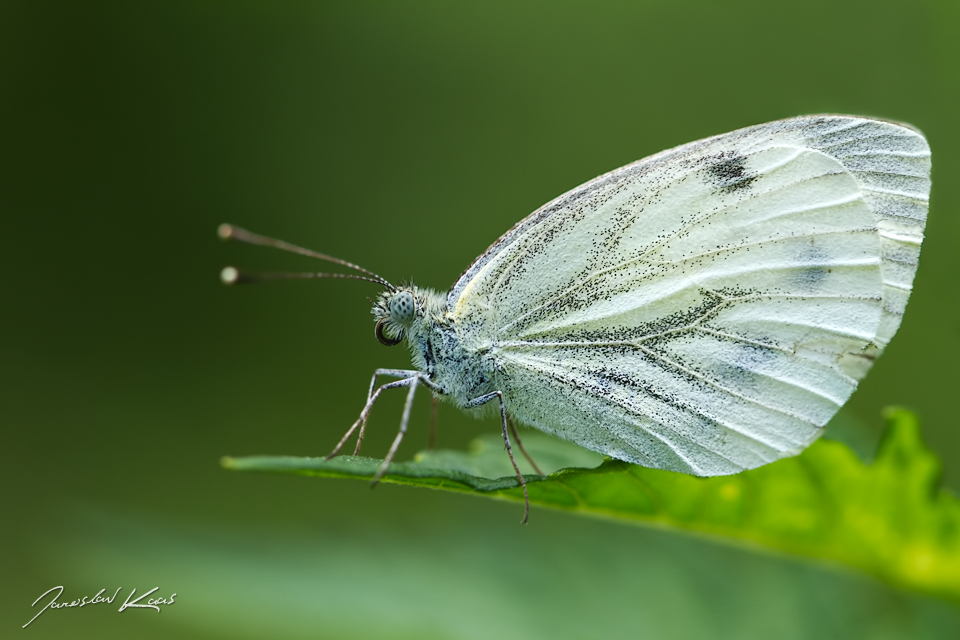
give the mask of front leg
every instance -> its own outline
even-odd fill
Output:
[[[416,387],[421,383],[439,395],[445,393],[444,389],[432,381],[422,372],[411,370],[378,369],[374,374],[371,384],[371,389],[368,393],[368,399],[359,417],[347,431],[332,451],[325,459],[329,460],[338,454],[344,445],[358,428],[362,431],[358,441],[357,450],[359,450],[359,441],[373,405],[382,392],[388,389],[405,387],[409,388],[403,412],[399,431],[383,463],[374,476],[373,482],[374,486],[386,471],[395,454],[406,431]],[[382,385],[374,391],[373,389],[378,375],[396,376],[402,379]]]
[[[367,404],[370,404],[373,396],[377,378],[379,376],[386,376],[407,379],[420,375],[420,371],[412,370],[384,369],[377,369],[373,374],[368,391]],[[366,422],[366,417],[363,417],[361,422],[357,441],[353,455],[355,456],[359,454],[365,432]]]
[[[413,371],[413,375],[410,377],[381,385],[376,391],[369,395],[368,400],[363,409],[359,417],[347,431],[325,460],[329,460],[336,456],[347,441],[358,428],[365,424],[371,409],[376,400],[383,391],[392,388],[415,386],[415,382],[421,374]],[[408,394],[408,402],[412,399],[412,394]]]

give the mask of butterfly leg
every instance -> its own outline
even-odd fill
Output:
[[[328,460],[337,455],[347,441],[358,428],[365,423],[369,415],[370,410],[378,397],[386,389],[411,386],[413,380],[418,380],[420,375],[419,372],[411,372],[415,375],[404,379],[382,385],[371,394],[366,404],[359,417],[348,430],[333,450],[325,459]]]
[[[497,398],[499,402],[499,406],[502,428],[502,434],[505,446],[519,482],[523,491],[525,502],[525,510],[523,519],[521,524],[526,524],[528,520],[530,503],[526,483],[524,478],[520,471],[513,455],[508,432],[508,423],[502,393],[498,390],[469,401],[463,407],[468,408],[477,407]]]
[[[519,448],[536,473],[541,476],[545,475],[539,468],[535,462],[525,449],[520,438],[518,433],[512,420],[507,415],[507,422],[511,432]]]
[[[415,376],[399,382],[409,383],[409,390],[405,402],[399,430],[385,458],[372,479],[372,486],[375,486],[386,472],[393,459],[400,444],[406,432],[413,401],[417,385],[421,378],[419,374]]]
[[[376,382],[378,376],[386,376],[398,378],[409,378],[417,375],[420,372],[413,370],[377,369],[374,373],[371,380],[368,391],[367,402],[369,404],[374,393]],[[361,423],[356,446],[353,455],[358,455],[360,450],[365,432],[366,422],[366,418],[364,418]]]

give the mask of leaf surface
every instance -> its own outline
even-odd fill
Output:
[[[904,409],[887,410],[887,429],[875,461],[865,466],[845,444],[821,439],[798,456],[734,475],[705,478],[645,468],[601,456],[553,438],[532,433],[523,437],[526,448],[548,476],[535,475],[520,457],[532,504],[640,524],[666,527],[854,567],[899,587],[936,595],[960,603],[960,500],[938,488],[940,463],[922,442],[917,417]],[[498,436],[479,438],[467,452],[445,450],[419,453],[412,462],[394,463],[381,481],[440,489],[520,502],[524,498]],[[321,458],[258,456],[222,459],[222,466],[229,469],[340,478],[371,479],[382,460],[344,455],[327,461]]]

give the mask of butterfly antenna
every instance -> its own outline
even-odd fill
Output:
[[[381,285],[392,291],[397,291],[395,287],[382,277],[375,273],[350,262],[288,243],[284,241],[260,235],[229,224],[221,224],[218,228],[218,236],[224,240],[234,240],[256,245],[271,247],[341,265],[366,274],[367,277],[350,274],[316,273],[271,273],[255,274],[242,272],[232,267],[225,268],[221,273],[221,278],[225,284],[251,283],[287,279],[340,278],[370,281]]]
[[[256,273],[241,271],[234,267],[226,267],[221,272],[221,279],[223,283],[228,285],[256,283],[281,280],[329,278],[334,279],[348,279],[361,280],[385,285],[384,281],[368,277],[350,274],[315,272],[276,272]]]

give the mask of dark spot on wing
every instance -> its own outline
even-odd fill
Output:
[[[729,192],[746,189],[758,177],[746,170],[746,158],[739,155],[726,155],[715,156],[709,160],[706,169],[711,180],[722,189]]]
[[[756,344],[738,343],[734,340],[736,348],[733,354],[733,359],[718,358],[717,363],[712,372],[713,377],[727,386],[733,385],[740,393],[751,392],[751,397],[755,397],[760,381],[768,375],[762,372],[776,360],[776,354],[772,349]]]
[[[833,270],[829,267],[830,258],[829,254],[816,244],[815,238],[811,238],[810,242],[803,248],[798,257],[798,261],[802,266],[797,272],[794,278],[796,284],[804,291],[816,291],[822,283]]]
[[[808,267],[799,272],[796,278],[799,284],[801,284],[813,289],[820,285],[823,280],[827,278],[829,271],[826,267]]]

